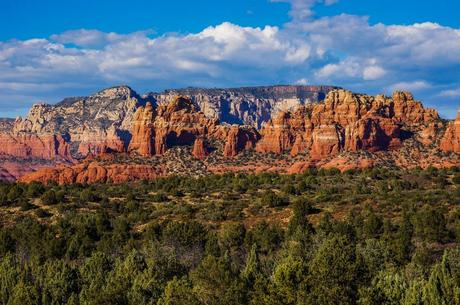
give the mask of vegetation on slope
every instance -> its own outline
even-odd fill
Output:
[[[174,177],[128,184],[70,185],[65,186],[33,184],[0,184],[0,304],[274,304],[460,304],[460,169],[439,170],[430,169],[409,171],[376,169],[341,173],[336,170],[312,170],[303,174],[286,176],[276,174],[207,176],[198,178]]]

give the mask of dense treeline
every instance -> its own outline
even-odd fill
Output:
[[[0,184],[0,304],[9,304],[248,304],[460,304],[460,171],[456,168],[442,170],[430,169],[424,170],[400,171],[379,169],[341,173],[336,170],[309,171],[301,175],[282,176],[277,174],[208,176],[197,178],[175,177],[129,184],[71,185],[67,186],[32,184]]]

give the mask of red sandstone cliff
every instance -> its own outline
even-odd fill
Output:
[[[448,152],[454,152],[460,154],[460,111],[459,109],[458,114],[456,120],[450,123],[447,128],[445,133],[441,141],[440,146],[441,150]]]
[[[178,97],[170,103],[158,106],[156,109],[149,103],[144,107],[140,107],[134,115],[132,138],[128,150],[130,152],[135,152],[142,156],[163,155],[167,149],[174,146],[187,145],[194,145],[193,154],[200,158],[206,155],[207,148],[205,147],[206,139],[213,139],[225,142],[224,155],[229,157],[237,155],[242,150],[254,147],[258,137],[256,130],[253,128],[246,128],[239,126],[220,125],[217,119],[208,118],[196,109],[191,100],[182,97]]]
[[[302,152],[308,152],[313,159],[320,159],[334,155],[342,151],[352,151],[365,150],[373,152],[383,150],[389,150],[398,148],[409,132],[422,132],[432,123],[439,121],[439,117],[436,111],[431,109],[424,109],[421,103],[414,100],[411,94],[402,92],[396,92],[391,99],[381,95],[377,96],[359,95],[343,90],[329,92],[324,103],[307,105],[294,112],[282,113],[277,117],[267,123],[261,130],[262,140],[257,143],[257,151],[279,153],[287,151],[292,155],[296,155]]]
[[[209,154],[205,141],[203,138],[196,138],[193,145],[192,154],[195,158],[203,160],[201,159],[204,159]]]
[[[427,109],[409,93],[395,92],[392,97],[360,95],[343,90],[329,92],[323,103],[306,104],[293,111],[281,112],[263,126],[259,133],[255,128],[246,126],[221,124],[218,119],[205,116],[189,98],[177,97],[169,102],[155,106],[151,103],[141,104],[135,99],[129,99],[129,110],[122,120],[117,120],[117,107],[100,117],[101,109],[93,115],[96,127],[88,123],[80,124],[79,115],[87,116],[86,102],[64,110],[70,113],[72,132],[64,135],[61,131],[67,122],[50,119],[48,106],[36,106],[26,120],[0,122],[0,156],[46,159],[48,163],[57,167],[39,170],[22,178],[23,182],[52,180],[61,183],[87,183],[111,181],[120,182],[141,179],[150,179],[169,174],[184,174],[184,170],[195,161],[197,168],[193,167],[187,172],[193,174],[221,171],[243,171],[251,168],[257,171],[273,170],[290,173],[300,172],[311,166],[346,169],[394,164],[401,167],[430,166],[460,166],[460,111],[456,121],[445,126],[435,110]],[[6,168],[0,163],[0,180],[10,180],[43,166],[39,163],[25,170],[15,167]],[[79,157],[92,156],[108,153],[109,158],[103,162],[88,160],[72,166],[56,166],[58,162],[77,162],[70,152],[76,152]],[[98,94],[93,102],[109,98],[105,105],[118,100],[119,90],[112,89],[109,93]],[[241,157],[240,152],[254,149],[258,152],[280,154],[286,152],[291,156],[274,156],[248,153]],[[151,165],[139,165],[132,162],[135,156],[148,157]],[[181,153],[174,154],[176,146],[190,146],[192,157],[183,154],[190,149],[178,148]],[[116,161],[115,153],[129,152],[122,161]],[[454,154],[438,154],[440,150]],[[103,123],[108,120],[110,124],[106,128]],[[17,159],[14,164],[22,164]],[[175,164],[182,164],[179,169]]]
[[[46,168],[33,173],[27,174],[19,179],[20,182],[29,183],[33,181],[38,181],[46,184],[51,181],[61,184],[82,183],[101,183],[110,181],[116,183],[138,180],[151,180],[163,175],[164,174],[161,168],[156,168],[148,165],[128,164],[102,164],[96,161],[86,161],[73,166],[61,166],[53,168]]]
[[[44,134],[42,135],[32,133],[20,132],[14,133],[0,133],[0,154],[24,158],[27,157],[34,157],[44,159],[49,159],[62,158],[67,160],[71,160],[70,149],[69,145],[61,135]]]

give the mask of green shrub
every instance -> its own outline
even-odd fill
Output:
[[[289,202],[286,198],[278,195],[274,192],[270,190],[268,190],[263,194],[261,198],[261,202],[263,205],[267,205],[270,207],[279,207],[286,206],[290,203]]]
[[[96,202],[100,201],[100,199],[99,197],[92,189],[88,188],[86,189],[84,189],[80,194],[80,201],[86,203],[92,202]]]
[[[40,183],[36,182],[33,182],[29,184],[27,188],[27,196],[30,198],[36,198],[41,196],[45,191],[45,187]]]
[[[35,211],[36,216],[40,218],[46,218],[51,216],[51,214],[45,210],[40,208]]]
[[[433,241],[442,242],[445,238],[447,233],[446,220],[442,209],[425,205],[416,213],[414,221],[415,222],[414,227],[416,234],[421,237]]]
[[[35,208],[38,207],[32,204],[31,204],[29,200],[25,198],[22,198],[19,204],[20,206],[21,211],[27,211]]]
[[[58,203],[58,199],[55,191],[51,189],[51,190],[46,191],[40,198],[43,204],[48,205],[54,205]]]
[[[160,202],[158,203],[165,202],[169,201],[169,200],[168,196],[164,193],[160,192],[160,193],[155,194],[152,196],[152,200],[155,202]]]
[[[452,179],[452,182],[457,185],[460,185],[460,174],[456,174]]]
[[[24,191],[20,185],[16,184],[11,188],[10,189],[7,195],[7,199],[10,201],[14,201],[18,199],[22,196]]]

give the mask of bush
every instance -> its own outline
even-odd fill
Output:
[[[23,189],[18,185],[14,185],[9,191],[7,195],[7,199],[10,201],[14,201],[18,199],[22,196],[23,192]]]
[[[297,195],[298,193],[298,192],[295,186],[289,183],[290,184],[285,184],[282,189],[283,192],[287,194],[293,195]]]
[[[30,198],[36,198],[42,195],[45,191],[45,187],[40,183],[36,182],[33,182],[29,184],[27,188],[27,196]]]
[[[40,198],[43,204],[48,205],[54,205],[58,203],[58,200],[56,194],[54,190],[49,190],[45,192]]]
[[[155,202],[165,202],[169,201],[169,199],[167,195],[163,193],[158,193],[152,196],[152,200]]]
[[[46,218],[51,216],[51,214],[45,210],[44,210],[40,208],[35,211],[36,216],[40,218]]]
[[[454,184],[459,185],[460,185],[460,175],[458,174],[454,176],[452,180]]]
[[[87,188],[80,193],[80,198],[81,202],[87,202],[85,203],[92,202],[98,202],[100,199],[91,189]]]
[[[6,187],[2,187],[4,188],[0,188],[0,206],[8,204],[7,203],[8,198],[7,200],[7,198],[8,192]]]
[[[267,190],[263,195],[261,199],[262,204],[267,205],[270,207],[279,207],[286,206],[290,203],[289,202],[286,197],[282,197],[270,190]]]
[[[65,196],[66,192],[63,190],[59,190],[61,191],[56,192],[56,198],[59,203],[63,203],[65,200]]]
[[[227,249],[228,250],[232,248],[236,248],[242,245],[244,241],[246,231],[243,224],[239,223],[226,223],[221,228],[218,233],[218,239],[223,249]]]
[[[20,203],[20,207],[21,211],[26,211],[36,208],[36,206],[30,203],[28,199],[22,198],[24,199],[21,199]]]
[[[444,215],[442,209],[426,205],[417,212],[415,219],[415,232],[421,237],[433,241],[441,242],[445,239],[447,232],[446,224],[446,220]]]

